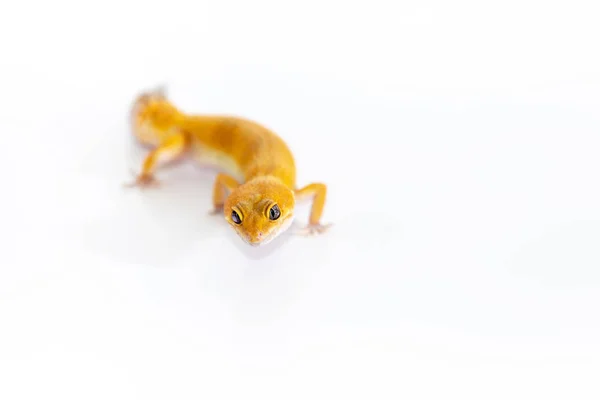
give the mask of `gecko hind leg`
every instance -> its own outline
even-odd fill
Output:
[[[142,189],[152,187],[159,187],[160,183],[154,175],[137,174],[132,168],[130,172],[135,179],[131,181],[123,183],[124,188],[129,188],[138,187]]]
[[[141,171],[133,182],[125,183],[124,187],[140,187],[144,188],[153,186],[155,187],[159,185],[159,183],[154,174],[157,168],[162,164],[172,161],[183,154],[187,147],[187,141],[184,134],[177,134],[172,136],[171,136],[160,145],[149,153],[144,160]]]

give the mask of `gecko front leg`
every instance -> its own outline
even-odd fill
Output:
[[[325,184],[319,183],[312,183],[300,189],[295,190],[296,199],[302,200],[308,198],[312,198],[312,205],[309,219],[309,223],[306,227],[299,231],[300,234],[309,235],[319,234],[325,232],[332,224],[328,224],[324,225],[320,222],[326,199],[327,188]]]
[[[187,142],[186,137],[182,132],[168,137],[162,144],[161,144],[147,155],[142,166],[142,170],[134,181],[125,185],[128,187],[138,186],[143,187],[152,186],[156,186],[158,183],[154,175],[155,171],[160,165],[173,160],[183,154],[187,147]]]
[[[224,211],[223,209],[225,201],[229,192],[233,191],[235,188],[239,186],[239,182],[231,176],[226,174],[221,173],[217,175],[214,183],[213,192],[213,209],[209,214],[217,215]]]

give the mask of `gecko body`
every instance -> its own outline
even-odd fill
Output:
[[[183,157],[190,157],[201,164],[217,167],[220,171],[215,179],[212,196],[213,213],[221,214],[243,240],[251,246],[265,245],[287,230],[292,224],[297,201],[306,199],[312,202],[308,226],[300,232],[311,234],[324,232],[329,226],[320,223],[326,198],[327,186],[322,183],[313,183],[299,188],[296,183],[296,167],[293,155],[283,139],[269,129],[253,121],[239,117],[224,115],[205,115],[184,113],[169,100],[162,90],[143,92],[134,101],[130,116],[132,131],[138,141],[152,148],[145,158],[140,172],[130,186],[148,186],[157,184],[155,173],[161,164]]]

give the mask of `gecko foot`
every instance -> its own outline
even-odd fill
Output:
[[[324,225],[320,224],[310,224],[307,226],[299,230],[298,231],[297,233],[302,236],[311,236],[324,233],[325,232],[333,225],[331,224],[332,223]]]
[[[210,215],[213,216],[218,216],[223,214],[224,207],[222,206],[219,206],[215,207],[207,213]]]
[[[151,175],[139,174],[133,182],[125,183],[124,186],[128,188],[137,187],[145,188],[150,187],[156,187],[160,186],[158,180],[153,176]]]

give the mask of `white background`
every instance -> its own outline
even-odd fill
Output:
[[[362,399],[598,399],[600,395],[600,93],[599,10],[598,1],[367,1],[206,1],[160,2],[4,1],[0,7],[0,132],[1,136],[0,399],[343,399],[353,395]],[[264,249],[247,248],[221,219],[208,216],[213,173],[186,164],[161,172],[162,189],[145,192],[122,190],[145,154],[131,139],[126,119],[132,98],[141,90],[165,83],[174,102],[187,111],[234,113],[256,119],[279,132],[296,152],[300,184],[323,180],[330,188],[324,221],[336,224],[328,234],[308,239],[289,234]],[[308,206],[302,206],[297,228],[307,220]]]

